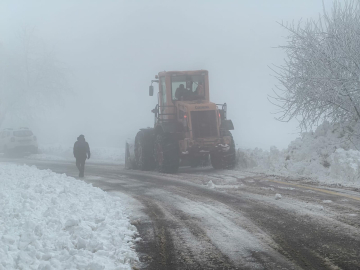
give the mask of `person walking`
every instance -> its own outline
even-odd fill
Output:
[[[74,145],[73,152],[74,156],[76,159],[76,165],[79,171],[79,177],[84,177],[85,164],[86,158],[90,159],[90,148],[88,142],[85,141],[84,135],[80,135]]]

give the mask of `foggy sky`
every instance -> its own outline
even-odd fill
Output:
[[[286,33],[277,22],[316,18],[323,9],[321,0],[290,1],[286,0],[228,1],[73,1],[22,1],[0,0],[0,41],[4,47],[12,47],[22,26],[35,27],[36,34],[55,50],[59,59],[72,71],[71,82],[74,93],[68,97],[64,108],[56,109],[43,124],[35,127],[45,142],[72,142],[82,132],[88,141],[101,146],[122,146],[126,137],[133,137],[138,129],[153,125],[154,117],[150,111],[156,106],[156,96],[148,97],[148,87],[155,74],[160,71],[205,69],[209,71],[211,101],[218,103],[228,102],[228,118],[232,119],[235,127],[233,134],[238,146],[244,148],[260,147],[266,149],[273,145],[283,148],[298,136],[297,122],[283,123],[274,120],[276,108],[268,102],[267,98],[276,83],[269,66],[282,63],[285,55],[277,46],[285,44]],[[331,1],[326,1],[326,7],[331,6]]]

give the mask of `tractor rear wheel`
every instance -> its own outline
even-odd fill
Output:
[[[154,135],[150,132],[146,132],[142,130],[138,132],[135,138],[135,148],[134,148],[136,164],[137,169],[144,171],[152,170],[155,168],[155,164],[153,150]]]
[[[178,171],[180,158],[179,157],[179,148],[178,141],[171,136],[171,134],[161,133],[156,136],[154,147],[154,157],[157,169],[159,172],[168,173],[175,173]]]

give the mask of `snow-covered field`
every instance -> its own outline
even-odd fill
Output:
[[[279,151],[275,146],[268,151],[257,149],[238,149],[238,168],[242,170],[247,170],[296,178],[303,177],[325,183],[339,185],[360,187],[360,153],[357,149],[360,145],[358,138],[353,134],[354,130],[331,125],[327,121],[317,128],[315,132],[308,132],[290,143],[287,149]]]
[[[39,145],[39,154],[27,156],[31,159],[44,160],[55,160],[64,161],[69,160],[74,161],[73,150],[73,146],[68,146],[57,144],[52,145]],[[90,161],[101,162],[117,163],[124,164],[124,149],[120,148],[102,147],[91,147],[90,145],[91,155]]]
[[[130,224],[126,211],[126,206],[124,201],[84,182],[68,176],[54,173],[49,170],[39,170],[35,167],[21,166],[12,164],[0,163],[0,182],[1,186],[0,195],[0,269],[92,269],[96,270],[107,269],[131,269],[131,265],[139,260],[134,249],[137,233],[136,228]]]

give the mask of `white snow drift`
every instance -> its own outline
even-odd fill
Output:
[[[258,149],[247,150],[239,149],[238,151],[239,167],[243,169],[249,169],[260,171],[269,174],[275,174],[287,176],[306,177],[328,183],[356,186],[360,186],[360,150],[360,143],[359,139],[355,134],[355,130],[360,130],[357,126],[353,127],[342,127],[330,124],[327,121],[317,128],[315,132],[310,132],[304,133],[298,138],[290,143],[287,149],[280,151],[276,147],[272,147],[269,152]]]
[[[0,269],[92,269],[96,270],[105,269],[131,269],[131,263],[139,260],[134,249],[134,238],[137,234],[136,228],[130,224],[126,214],[124,203],[117,198],[109,195],[103,191],[88,184],[65,175],[56,174],[48,170],[39,170],[34,167],[0,163]]]

